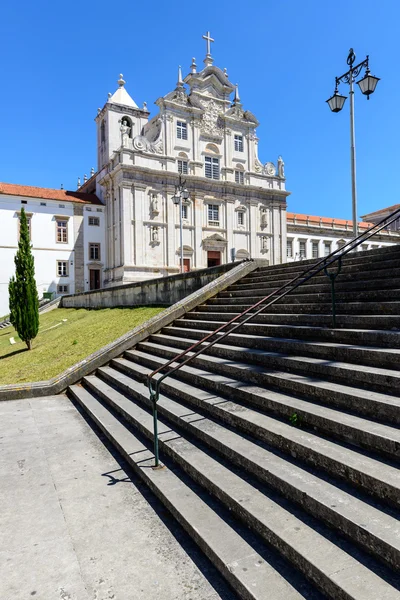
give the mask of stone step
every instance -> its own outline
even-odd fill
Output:
[[[396,315],[399,327],[400,325],[400,301],[386,302],[336,302],[336,314],[347,315],[367,315],[371,316],[378,315]],[[329,314],[332,307],[331,303],[306,303],[288,304],[284,303],[285,299],[281,301],[265,307],[263,313],[268,314],[284,313],[287,314]],[[221,312],[242,312],[254,304],[255,302],[249,302],[241,304],[237,304],[231,303],[229,299],[224,298],[226,304],[220,304],[214,303],[212,299],[205,304],[196,307],[197,311],[213,312],[216,309]]]
[[[384,367],[400,371],[400,349],[396,348],[367,347],[362,345],[327,342],[305,341],[300,339],[275,337],[259,335],[253,335],[246,333],[232,333],[219,343],[237,346],[242,346],[276,352],[284,352],[285,354],[307,356],[330,360],[339,360],[350,363]],[[193,341],[199,341],[214,331],[216,326],[206,327],[201,321],[199,329],[194,329],[172,326],[165,327],[161,333],[166,335]],[[150,336],[155,340],[159,336]],[[216,334],[219,338],[223,334]]]
[[[360,414],[367,414],[366,407],[371,411],[374,400],[376,405],[376,416],[386,410],[396,413],[397,409],[391,397],[329,382],[278,372],[266,374],[263,369],[245,364],[224,361],[215,357],[203,355],[193,360],[190,366],[181,367],[175,374],[176,378],[196,385],[203,389],[222,394],[233,400],[242,402],[288,421],[296,414],[296,420],[306,428],[321,432],[326,435],[386,456],[393,460],[400,461],[400,429],[316,403],[311,400],[326,402],[333,406],[344,405],[346,401],[358,401],[356,408]],[[138,345],[138,349],[124,353],[126,358],[150,368],[156,369],[165,364],[167,358],[174,358],[175,352],[153,344],[149,349],[146,345]],[[301,397],[289,395],[297,392]],[[266,385],[275,386],[269,390]]]
[[[373,262],[386,260],[399,254],[400,254],[400,243],[385,247],[366,250],[360,250],[360,245],[357,251],[348,253],[342,258],[343,262],[355,263],[366,260]],[[321,260],[322,256],[318,258],[311,258],[300,261],[295,261],[289,262],[279,265],[268,265],[261,268],[266,269],[272,269],[276,266],[277,268],[290,267],[296,265],[304,265],[308,266],[316,263]]]
[[[301,340],[331,342],[341,344],[361,344],[366,347],[371,346],[375,346],[383,348],[400,348],[400,331],[375,330],[367,329],[332,329],[325,327],[277,324],[259,324],[251,321],[247,324],[245,324],[238,330],[238,334],[260,336],[266,336],[288,338],[290,337],[297,340]],[[185,329],[202,330],[213,331],[224,324],[225,321],[208,321],[204,318],[200,320],[192,320],[189,312],[185,318],[174,320],[174,326]]]
[[[246,600],[266,600],[265,584],[268,580],[268,597],[272,600],[300,600],[304,597],[289,580],[277,570],[221,516],[212,507],[212,503],[207,496],[203,499],[175,471],[168,468],[153,469],[154,457],[152,451],[114,416],[87,390],[80,386],[74,385],[69,388],[69,392],[96,424],[139,476],[189,534],[204,553],[218,569],[240,597]],[[167,430],[160,422],[160,443],[163,448],[174,442]],[[150,426],[151,417],[146,414],[148,430]],[[381,585],[380,578],[376,578],[375,585]],[[389,588],[381,588],[386,594]]]
[[[260,272],[257,268],[257,270],[248,275],[242,279],[243,283],[258,283],[262,281],[271,282],[275,281],[278,284],[284,280],[290,280],[293,278],[283,273],[276,273],[273,271],[267,274]],[[337,279],[339,281],[362,280],[367,284],[372,278],[370,268],[369,270],[367,261],[363,267],[354,267],[354,270],[341,272]],[[394,266],[386,269],[384,268],[373,271],[373,279],[396,278],[400,278],[400,268],[399,261],[394,261],[397,266]],[[322,271],[312,276],[311,280],[318,283],[328,278]],[[303,274],[308,277],[308,272]],[[330,269],[333,270],[333,265]]]
[[[161,419],[160,424],[160,445],[167,456],[187,473],[193,480],[215,496],[240,519],[260,535],[286,558],[290,560],[330,598],[376,598],[376,593],[388,598],[397,592],[395,587],[374,572],[354,556],[311,527],[304,519],[299,518],[262,489],[258,489],[238,473],[230,469],[222,462],[215,459]],[[95,384],[97,392],[126,420],[150,440],[152,439],[152,418],[150,414],[125,396],[98,379]],[[332,564],[340,564],[342,568],[333,570]],[[257,581],[265,585],[265,576]],[[263,589],[264,598],[268,597]],[[189,504],[186,497],[184,504]],[[352,577],[347,577],[351,570]],[[218,536],[223,537],[222,530]],[[372,596],[371,585],[375,595]]]
[[[328,359],[323,359],[312,356],[288,356],[278,352],[270,352],[265,350],[243,346],[242,347],[226,344],[215,344],[209,348],[204,349],[204,354],[232,361],[244,362],[262,367],[265,373],[276,370],[291,373],[297,373],[305,377],[317,377],[325,380],[379,392],[395,396],[400,388],[400,371],[398,370],[363,365]],[[171,346],[177,350],[176,354],[192,346],[197,340],[190,339],[185,340],[170,336],[160,334],[152,337],[150,343],[167,347]],[[396,405],[400,415],[400,399]]]
[[[383,302],[400,300],[400,289],[385,289],[381,290],[372,290],[353,292],[345,292],[335,291],[336,302],[341,303],[354,301],[361,302],[365,301],[374,302]],[[228,300],[229,304],[244,304],[247,302],[255,303],[266,297],[270,292],[264,289],[257,290],[229,291],[221,292],[216,297],[208,299],[207,303],[213,305],[226,304]],[[324,303],[331,303],[332,297],[330,290],[325,293],[307,293],[297,294],[294,292],[287,294],[284,298],[277,300],[277,304],[281,304]]]
[[[396,261],[398,262],[400,257],[400,253],[398,249],[395,251],[385,256],[375,256],[375,260],[371,260],[371,256],[360,256],[356,258],[348,258],[352,255],[346,255],[342,260],[341,272],[357,269],[364,270],[366,264],[371,271],[380,268],[396,267]],[[299,274],[304,272],[312,266],[322,259],[314,259],[307,261],[286,263],[285,265],[273,265],[257,269],[257,273],[269,274],[272,273],[290,273],[291,276]],[[328,268],[330,269],[337,268],[334,266],[339,263],[336,261]]]
[[[336,318],[336,328],[386,329],[399,331],[400,321],[398,315],[351,315],[339,314]],[[281,315],[272,313],[266,314],[262,313],[253,318],[252,323],[265,324],[298,325],[332,327],[332,314],[284,314],[283,311]],[[198,310],[203,307],[196,307],[196,311],[191,311],[187,313],[187,318],[191,320],[223,321],[227,322],[237,315],[241,315],[239,311],[233,312],[210,312],[203,310]]]
[[[304,510],[349,538],[382,561],[393,567],[400,563],[400,521],[361,500],[355,495],[349,493],[275,454],[269,450],[209,419],[203,414],[190,411],[190,418],[187,418],[187,407],[164,395],[160,395],[157,413],[173,427],[178,427],[202,442],[213,452],[219,453],[222,457],[268,485],[284,497],[297,504]],[[131,397],[145,408],[152,409],[147,386],[140,382],[108,368],[102,368],[99,373],[103,380],[115,387],[123,394]],[[87,377],[84,381],[89,388],[107,402],[110,396],[109,387],[105,389],[98,377]]]
[[[373,279],[366,285],[364,280],[356,281],[341,281],[340,276],[335,282],[335,289],[338,293],[339,291],[348,292],[358,292],[366,289],[371,290],[378,290],[400,289],[400,278]],[[231,286],[226,290],[229,293],[235,291],[247,291],[250,293],[256,293],[258,289],[262,295],[277,289],[277,283],[266,280],[260,280],[260,282],[250,283],[246,283],[242,280]],[[295,289],[294,293],[297,295],[312,293],[326,293],[330,292],[331,286],[329,280],[325,276],[325,280],[318,283],[311,279]],[[279,283],[281,285],[289,283],[290,279],[282,279]]]
[[[217,421],[246,434],[269,445],[293,462],[294,459],[333,476],[378,499],[400,509],[400,471],[394,467],[321,437],[264,414],[251,408],[220,396],[200,389],[188,383],[169,377],[162,382],[163,392],[192,408],[203,412]],[[146,386],[151,370],[137,363],[133,363],[124,359],[116,359],[113,363],[113,367],[106,367],[98,370],[98,375],[112,384],[119,385],[119,377],[126,377],[130,382],[133,378]],[[128,370],[130,376],[124,375],[124,369]],[[123,388],[124,392],[128,392],[130,388]],[[117,376],[115,368],[120,372]]]

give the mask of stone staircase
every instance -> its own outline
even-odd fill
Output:
[[[149,374],[189,346],[302,271],[313,261],[257,269],[234,285],[91,375],[69,389],[69,396],[82,407],[190,535],[241,598],[257,600],[331,599],[336,600],[400,600],[400,430],[400,246],[347,255],[337,282],[337,329],[331,329],[330,280],[323,274],[318,275],[192,361],[163,382],[158,406],[160,454],[164,469],[153,469],[153,423],[147,381]]]

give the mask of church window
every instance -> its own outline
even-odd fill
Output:
[[[331,242],[324,242],[324,256],[328,256],[331,252]]]
[[[188,220],[188,206],[184,204],[182,204],[182,219]]]
[[[240,170],[235,170],[235,182],[240,184],[244,184],[244,172]]]
[[[212,204],[208,204],[208,225],[211,226],[217,226],[217,228],[220,224],[219,217],[219,205]]]
[[[187,123],[183,121],[177,121],[177,138],[180,139],[187,140]]]
[[[243,136],[239,135],[235,135],[234,138],[234,150],[238,152],[243,152]]]
[[[63,220],[57,219],[56,223],[57,229],[57,242],[60,243],[67,243],[68,241],[68,222],[67,220]]]
[[[103,120],[101,124],[100,131],[101,132],[100,134],[101,140],[100,138],[101,143],[104,143],[105,141],[105,121]]]
[[[89,246],[89,260],[100,260],[100,243],[90,243]]]
[[[57,276],[60,277],[67,277],[68,275],[68,261],[57,261]]]
[[[89,226],[100,226],[100,218],[98,217],[93,216],[89,216],[88,222]]]
[[[61,294],[68,293],[69,286],[64,284],[62,284],[57,286],[57,293]]]
[[[313,241],[312,244],[312,258],[318,258],[319,254],[319,242],[317,241]]]
[[[287,240],[287,258],[292,258],[293,256],[293,240]]]
[[[212,179],[218,180],[219,178],[219,159],[217,158],[206,156],[205,159],[205,177]]]
[[[243,226],[244,224],[244,213],[243,211],[239,211],[237,214],[237,221],[239,226]]]
[[[299,243],[299,255],[301,259],[304,258],[306,258],[306,240],[300,240]]]
[[[188,174],[188,162],[184,160],[178,160],[178,173],[183,174]]]

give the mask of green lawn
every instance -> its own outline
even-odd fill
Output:
[[[74,309],[55,309],[40,316],[40,326],[38,335],[33,341],[33,347],[31,351],[27,350],[25,343],[20,341],[13,327],[8,327],[0,331],[0,384],[6,384],[39,381],[48,379],[55,376],[74,364],[160,312],[164,309],[150,306],[139,308],[119,308],[96,310]],[[9,343],[11,336],[15,338],[16,344]]]

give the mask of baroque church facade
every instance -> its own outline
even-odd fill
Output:
[[[181,255],[179,207],[172,200],[181,175],[190,196],[182,205],[184,270],[197,269],[246,258],[265,258],[272,264],[286,262],[286,192],[283,159],[263,164],[258,157],[257,118],[241,104],[238,87],[229,81],[227,72],[214,65],[210,49],[211,39],[209,33],[204,37],[207,45],[204,67],[199,71],[194,58],[189,73],[183,79],[180,67],[175,89],[157,100],[158,113],[151,119],[146,104],[140,109],[127,91],[122,75],[118,82],[118,89],[98,112],[96,119],[98,168],[96,174],[80,188],[81,192],[95,193],[106,206],[106,243],[102,286],[110,286],[178,273]]]

